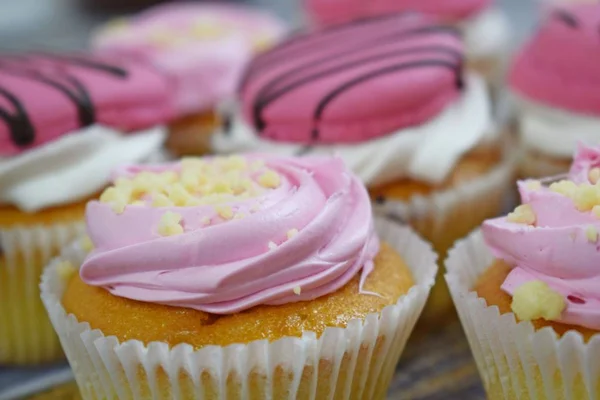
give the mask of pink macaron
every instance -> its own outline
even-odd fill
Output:
[[[361,21],[291,38],[270,51],[259,56],[251,63],[241,84],[240,95],[245,120],[263,137],[275,141],[318,144],[359,142],[384,136],[400,129],[417,125],[433,117],[460,96],[462,80],[463,45],[458,33],[452,28],[437,25],[428,19],[412,14],[394,14],[387,17]]]
[[[381,15],[398,12],[414,11],[429,14],[450,21],[459,21],[473,15],[489,6],[493,0],[439,0],[435,1],[427,0],[372,0],[368,1],[360,0],[304,0],[307,10],[313,22],[320,26],[341,23]]]
[[[124,62],[78,54],[69,55],[47,54],[16,54],[0,56],[0,156],[16,155],[59,138],[64,135],[93,124],[101,124],[124,131],[140,130],[164,123],[174,115],[171,82],[152,67],[135,62]]]
[[[510,70],[509,85],[513,91],[529,100],[573,112],[596,115],[600,115],[600,4],[565,4],[549,8],[539,30],[518,54]]]

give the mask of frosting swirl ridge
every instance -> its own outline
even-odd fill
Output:
[[[564,323],[596,329],[600,329],[600,249],[599,236],[600,226],[600,147],[580,147],[567,179],[555,181],[548,186],[538,181],[520,181],[519,188],[523,204],[507,216],[486,221],[483,226],[484,237],[494,255],[514,266],[502,286],[503,290],[513,296],[513,310],[515,310],[515,294],[523,285],[540,280],[552,291],[561,295],[563,299],[563,307],[559,311],[559,318],[550,318]]]
[[[86,283],[105,288],[115,295],[132,299],[195,309],[216,314],[235,313],[260,304],[274,305],[313,299],[339,289],[361,271],[363,281],[373,268],[373,259],[379,249],[379,242],[374,230],[368,194],[358,179],[348,171],[340,159],[315,157],[299,159],[268,156],[248,155],[185,160],[180,163],[148,167],[128,167],[118,172],[114,186],[108,189],[98,202],[90,202],[87,211],[88,231],[95,247],[81,267],[81,276]]]

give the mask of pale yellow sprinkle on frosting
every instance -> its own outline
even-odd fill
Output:
[[[508,214],[507,219],[510,222],[518,223],[523,224],[530,225],[534,225],[536,221],[536,216],[532,207],[528,204],[517,206],[514,211]]]
[[[544,281],[534,280],[526,283],[520,286],[514,291],[511,308],[515,314],[520,320],[529,321],[542,318],[546,320],[558,320],[566,306],[565,300],[561,294],[552,290]]]
[[[184,231],[183,227],[181,226],[182,216],[179,214],[169,211],[167,211],[161,218],[158,228],[158,233],[162,236],[172,236],[182,234]]]

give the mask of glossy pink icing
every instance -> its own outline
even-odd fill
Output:
[[[244,117],[266,138],[278,141],[309,143],[331,143],[358,142],[383,136],[405,127],[414,126],[430,119],[459,97],[462,83],[463,43],[453,29],[439,26],[420,16],[414,15],[394,15],[389,17],[344,25],[310,34],[293,37],[255,59],[246,72],[240,91]]]
[[[93,45],[99,52],[113,54],[123,57],[132,57],[147,60],[171,75],[177,85],[176,93],[179,114],[184,115],[213,108],[219,102],[233,94],[243,69],[256,51],[258,42],[267,45],[277,41],[287,33],[287,26],[274,15],[249,7],[210,3],[189,3],[164,4],[150,9],[129,19],[117,28],[101,30],[94,38]]]
[[[134,62],[123,63],[110,59],[79,55],[21,54],[0,56],[0,156],[11,156],[56,139],[90,124],[97,123],[126,131],[140,130],[164,123],[173,115],[173,105],[170,93],[170,81],[150,67]]]
[[[222,220],[211,206],[156,208],[145,206],[127,206],[122,214],[116,215],[108,204],[90,202],[87,209],[88,232],[96,248],[87,258],[81,268],[82,279],[88,284],[104,287],[115,295],[133,299],[195,309],[218,314],[235,313],[260,304],[276,305],[290,302],[310,300],[337,290],[362,270],[363,281],[373,268],[373,258],[379,250],[379,242],[374,230],[370,201],[365,188],[338,158],[281,158],[269,156],[259,158],[265,160],[267,166],[280,174],[282,182],[278,188],[269,190],[257,198],[235,201],[229,204],[233,209],[250,215],[243,219]],[[161,216],[169,210],[182,215],[185,232],[179,236],[162,237],[155,232]],[[180,169],[178,163],[153,168],[159,171]],[[131,174],[151,167],[126,168],[125,173]],[[297,235],[288,240],[286,234],[291,229],[299,229]],[[204,226],[201,221],[205,216],[211,219],[210,226]],[[268,249],[271,241],[279,245],[274,249]],[[295,287],[301,287],[301,294],[294,294]],[[246,156],[251,161],[258,157]]]
[[[305,0],[306,7],[314,23],[318,25],[331,25],[364,18],[399,12],[415,11],[427,14],[451,21],[459,21],[473,15],[489,6],[493,0],[439,0],[435,1],[429,0],[371,0],[367,1],[361,0]]]
[[[564,323],[582,326],[600,330],[600,244],[587,240],[586,229],[592,225],[600,232],[600,220],[590,212],[581,212],[576,209],[572,200],[545,187],[537,190],[529,190],[525,182],[519,182],[519,189],[522,199],[522,203],[531,205],[537,217],[536,227],[509,222],[503,217],[486,221],[483,225],[484,238],[495,256],[515,265],[502,287],[503,290],[512,295],[517,287],[532,280],[541,280],[565,297],[567,306],[560,319]],[[579,183],[589,182],[588,173],[591,168],[600,167],[600,147],[580,147],[569,175],[569,179]]]
[[[526,98],[551,106],[576,112],[595,115],[600,114],[600,4],[565,4],[548,10],[546,17],[538,31],[519,53],[512,66],[509,78],[510,87],[516,92]]]

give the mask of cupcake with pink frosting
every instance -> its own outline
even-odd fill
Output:
[[[76,242],[47,268],[41,287],[43,301],[63,344],[84,398],[108,398],[144,390],[143,398],[168,395],[175,399],[191,397],[193,393],[210,393],[210,398],[223,398],[234,392],[241,398],[351,398],[384,399],[400,353],[424,305],[436,273],[436,257],[428,245],[408,229],[384,220],[373,220],[368,192],[338,158],[290,158],[262,155],[186,159],[174,164],[126,167],[116,171],[114,184],[87,207],[87,227],[93,248],[90,252]]]
[[[571,157],[578,141],[590,144],[600,143],[600,56],[598,52],[598,26],[600,22],[600,4],[569,4],[565,3],[548,8],[538,31],[515,58],[508,81],[516,103],[517,127],[524,153],[520,169],[523,176],[536,177],[565,173],[569,168]]]
[[[59,250],[82,231],[85,205],[89,199],[100,194],[110,182],[110,170],[120,165],[147,161],[160,155],[166,133],[165,125],[172,116],[171,83],[148,65],[131,62],[126,63],[80,54],[51,54],[26,53],[0,55],[0,327],[0,364],[35,364],[55,361],[64,357],[39,298],[39,279],[42,269]]]
[[[260,10],[248,7],[213,3],[195,4],[189,2],[156,6],[132,17],[115,20],[98,30],[92,39],[92,47],[99,53],[128,58],[141,59],[151,63],[170,77],[175,85],[174,91],[178,119],[171,124],[167,147],[177,155],[205,153],[207,149],[207,141],[213,131],[219,124],[215,111],[220,103],[230,97],[234,92],[243,68],[253,55],[271,46],[284,36],[287,31],[286,25],[275,16]]]
[[[600,394],[600,334],[600,277],[598,270],[600,255],[600,147],[579,147],[568,176],[518,182],[522,204],[507,216],[486,221],[481,229],[456,245],[446,262],[447,280],[490,399],[519,398],[597,398]]]
[[[434,17],[445,23],[458,27],[463,33],[467,47],[467,56],[468,64],[491,82],[500,83],[503,60],[509,51],[510,29],[507,18],[503,12],[493,4],[493,0],[373,0],[369,1],[357,0],[304,0],[311,23],[319,27],[336,25],[353,21],[360,24],[363,19],[373,17],[385,18],[387,15],[404,12],[420,12]]]
[[[483,80],[476,74],[465,72],[463,67],[464,45],[456,29],[439,24],[426,17],[414,14],[397,14],[382,18],[375,18],[291,37],[273,49],[255,58],[246,71],[238,92],[238,105],[230,110],[229,123],[212,138],[215,153],[260,152],[282,155],[338,155],[368,187],[379,214],[403,220],[411,224],[443,254],[454,240],[465,235],[487,218],[497,215],[501,210],[502,192],[509,187],[513,161],[502,149],[504,137],[493,127],[488,90]],[[440,296],[432,296],[434,315],[446,315],[451,303],[448,293],[441,288]]]

